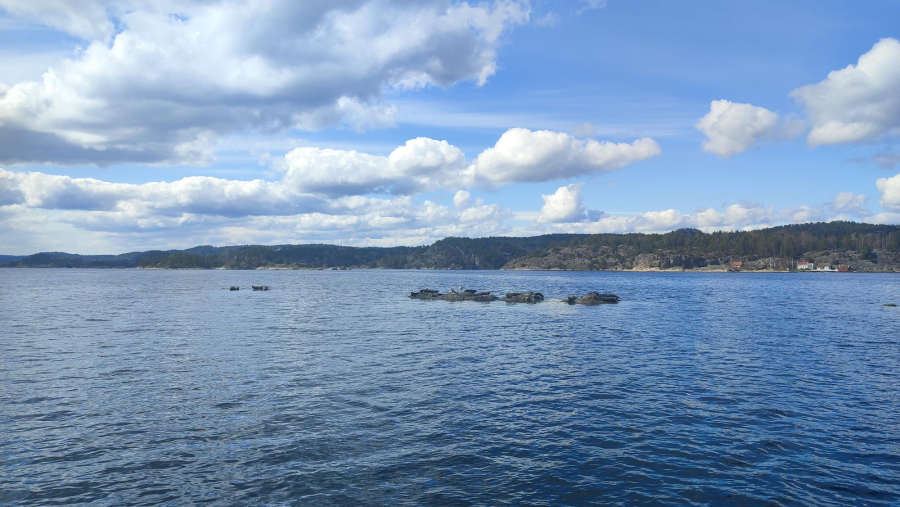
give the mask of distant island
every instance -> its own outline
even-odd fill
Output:
[[[202,246],[181,250],[132,252],[118,255],[81,255],[58,252],[46,252],[25,256],[0,256],[0,268],[119,268],[168,269],[368,269],[569,270],[627,270],[768,271],[801,270],[873,272],[900,272],[900,226],[867,224],[851,222],[831,222],[789,225],[751,231],[705,233],[695,229],[682,229],[662,234],[553,234],[531,237],[447,238],[426,246],[410,247],[354,247],[325,244],[282,245]]]

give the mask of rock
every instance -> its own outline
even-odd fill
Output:
[[[415,299],[432,300],[490,302],[499,299],[498,297],[490,294],[490,292],[479,292],[470,289],[459,292],[451,289],[447,294],[442,294],[435,290],[427,289],[423,289],[419,291],[414,291],[410,293],[409,297]]]
[[[238,291],[239,289],[239,287],[237,286],[230,286],[229,290],[232,291]]]
[[[508,303],[535,303],[545,300],[543,294],[536,292],[510,292],[502,299]]]
[[[569,304],[575,304],[594,305],[618,303],[620,299],[617,295],[611,294],[603,294],[595,292],[589,292],[580,297],[573,296],[569,296],[563,301]]]
[[[253,291],[265,291],[269,290],[269,287],[267,286],[251,286]]]
[[[429,300],[432,299],[438,299],[442,296],[437,290],[427,289],[428,288],[418,291],[414,291],[410,293],[409,297],[415,299]]]
[[[499,299],[498,297],[490,294],[490,292],[477,292],[473,290],[468,290],[460,292],[451,289],[448,293],[440,297],[440,299],[448,301],[465,301],[490,302]]]
[[[899,305],[892,303],[887,303],[882,306],[886,307],[896,307]]]

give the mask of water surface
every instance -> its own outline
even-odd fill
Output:
[[[2,269],[0,281],[0,503],[28,505],[148,505],[161,503],[456,504],[892,505],[900,501],[900,309],[881,306],[888,301],[900,304],[900,275],[376,271],[186,271]],[[407,300],[408,291],[424,287],[447,289],[458,285],[494,291],[541,290],[549,299],[538,306]],[[616,292],[623,302],[599,307],[569,306],[552,300],[590,290]],[[249,285],[269,284],[270,292],[251,292]]]

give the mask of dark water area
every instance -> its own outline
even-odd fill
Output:
[[[0,503],[12,505],[291,504],[337,505],[601,504],[624,505],[896,505],[900,500],[900,309],[881,306],[900,302],[900,275],[370,271],[185,271],[4,269],[0,271]],[[409,300],[405,294],[422,286],[445,290],[459,285],[491,291],[540,290],[549,300],[537,305]],[[570,306],[554,300],[590,290],[617,292],[622,303],[596,307]],[[269,292],[252,292],[249,285],[270,285]]]

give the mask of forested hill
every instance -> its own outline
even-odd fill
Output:
[[[117,255],[79,255],[56,252],[46,252],[23,257],[0,256],[0,266],[11,267],[255,269],[260,268],[326,268],[337,267],[415,269],[617,269],[682,267],[689,268],[711,266],[737,260],[749,261],[763,259],[772,264],[806,259],[821,262],[824,257],[836,262],[856,262],[873,270],[895,270],[900,262],[900,226],[876,225],[847,222],[833,222],[782,226],[753,231],[705,233],[694,229],[683,229],[663,234],[560,234],[531,237],[447,238],[428,246],[410,247],[348,247],[320,244],[264,246],[254,245],[221,247],[203,246],[182,250],[134,252]]]

